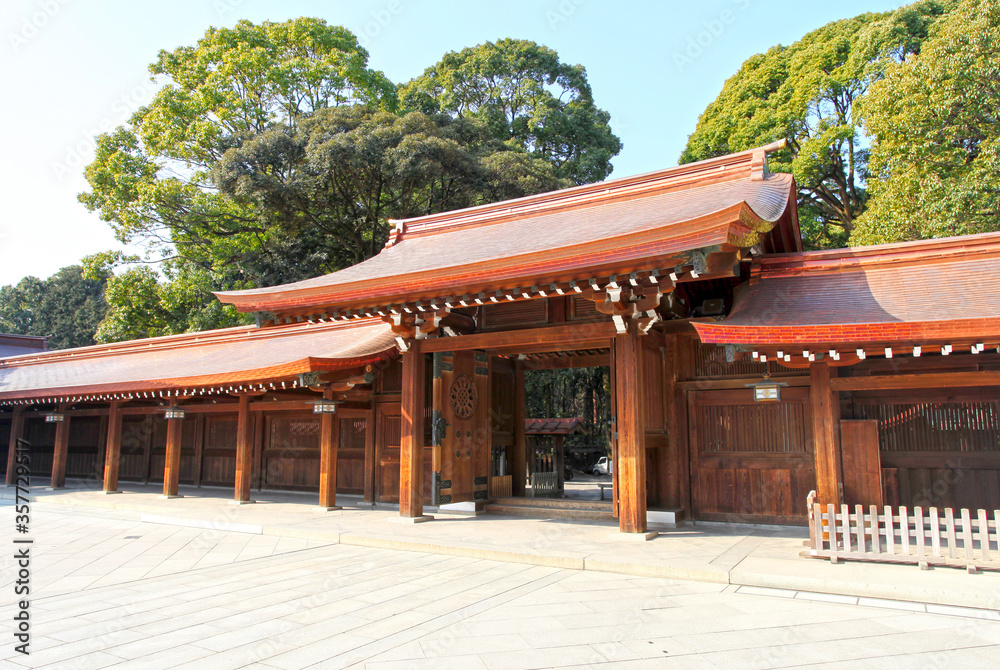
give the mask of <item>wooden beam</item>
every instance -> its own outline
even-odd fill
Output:
[[[831,388],[836,391],[884,390],[897,389],[976,387],[981,386],[1000,386],[1000,371],[966,371],[961,372],[927,373],[875,376],[840,377],[831,380]]]
[[[425,353],[440,351],[458,351],[475,349],[497,351],[518,351],[524,348],[550,347],[550,351],[571,350],[607,347],[611,338],[616,334],[613,322],[582,322],[511,331],[503,331],[465,335],[454,337],[444,337],[420,341],[422,349]]]
[[[577,355],[556,358],[554,357],[548,357],[540,359],[532,359],[524,360],[523,364],[526,369],[535,370],[545,370],[568,369],[590,367],[608,367],[610,364],[610,353]]]
[[[163,495],[169,497],[176,497],[178,493],[179,474],[181,459],[181,443],[183,419],[167,419],[166,445],[163,480]]]
[[[319,491],[319,507],[330,510],[337,509],[336,504],[337,470],[337,463],[339,435],[339,421],[335,414],[325,413],[320,415],[320,468]],[[333,400],[333,390],[326,389],[322,397],[327,400]]]
[[[16,482],[16,455],[17,441],[20,437],[23,429],[24,413],[23,408],[15,407],[12,413],[8,446],[5,482],[6,486],[14,486]]]
[[[111,401],[109,409],[109,413],[106,442],[103,482],[103,492],[108,493],[118,492],[118,484],[122,429],[121,401]]]
[[[810,377],[811,381],[810,394],[817,500],[821,504],[841,504],[841,463],[838,445],[839,413],[840,406],[836,392],[831,389],[831,380],[836,370],[825,363],[814,363],[810,368]]]
[[[617,450],[618,458],[614,466],[617,472],[620,531],[628,533],[641,533],[647,531],[646,512],[646,467],[643,387],[642,382],[642,346],[638,324],[629,320],[625,333],[614,338],[616,411]]]
[[[526,404],[525,370],[521,361],[516,361],[515,366],[515,378],[513,424],[513,439],[512,452],[509,456],[510,460],[510,470],[512,474],[512,496],[521,497],[525,495],[527,472],[527,447],[525,430]]]
[[[237,430],[235,487],[234,498],[236,502],[249,502],[251,494],[252,450],[253,443],[250,422],[249,396],[242,393],[239,397]]]
[[[70,417],[65,416],[63,421],[57,423],[56,428],[50,484],[51,488],[61,488],[65,486],[65,474],[68,451],[68,446]],[[58,407],[57,412],[64,413],[67,405],[61,403]]]
[[[426,341],[415,340],[403,357],[401,418],[399,505],[401,517],[418,518],[423,516],[422,479],[422,465],[424,426],[425,389],[424,385],[425,371],[425,360],[423,346]],[[457,340],[463,338],[446,338],[450,340]]]
[[[748,383],[762,381],[760,376],[749,376],[736,378],[688,380],[675,382],[677,389],[683,391],[723,390],[744,389]],[[808,387],[811,383],[809,377],[803,375],[793,376],[779,376],[772,377],[773,381],[785,383],[789,387]],[[751,393],[750,388],[746,392]]]

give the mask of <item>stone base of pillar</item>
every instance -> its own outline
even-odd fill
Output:
[[[325,512],[342,510],[343,508],[339,506],[317,506],[312,509],[317,512]]]
[[[232,500],[228,501],[230,505],[244,505],[253,504],[257,501],[251,500],[239,501],[235,500]]]
[[[157,497],[160,499],[170,499],[183,498],[184,496],[180,494],[163,494]]]
[[[107,495],[122,494],[123,492],[119,490],[113,490],[111,491],[102,491],[103,494]]]

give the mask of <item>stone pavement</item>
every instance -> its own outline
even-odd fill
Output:
[[[612,523],[493,516],[467,517],[438,514],[434,522],[410,525],[395,523],[399,513],[391,506],[364,505],[357,498],[341,497],[342,510],[321,513],[314,508],[315,494],[255,492],[256,504],[240,506],[229,504],[229,490],[181,488],[182,498],[166,500],[159,496],[160,486],[125,485],[123,495],[108,495],[84,488],[53,491],[32,489],[39,509],[61,505],[81,512],[110,514],[118,518],[157,523],[169,528],[208,528],[267,538],[310,540],[315,542],[423,552],[559,568],[780,589],[780,590],[984,609],[987,616],[1000,617],[1000,573],[969,574],[959,569],[941,568],[923,571],[915,566],[856,563],[832,565],[828,561],[800,558],[807,530],[697,524],[664,532],[648,543],[623,538]],[[181,553],[169,569],[183,569],[192,560]],[[12,496],[12,489],[0,489],[0,498]],[[233,553],[219,550],[221,557]]]
[[[879,602],[714,583],[629,575],[331,543],[315,540],[151,523],[112,509],[42,504],[32,510],[32,638],[29,657],[13,652],[11,616],[0,616],[0,668],[276,669],[321,668],[449,668],[503,670],[539,668],[812,668],[995,667],[1000,654],[1000,622],[971,617],[980,613],[898,603]],[[0,589],[11,595],[12,560],[5,551]],[[0,524],[13,524],[13,506],[0,500]]]

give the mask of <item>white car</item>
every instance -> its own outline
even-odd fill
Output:
[[[613,473],[613,465],[611,460],[607,457],[602,457],[591,467],[591,473],[594,475],[605,475]]]

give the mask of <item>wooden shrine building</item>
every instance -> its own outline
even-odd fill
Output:
[[[367,261],[335,273],[283,286],[217,294],[220,300],[257,315],[258,325],[0,359],[0,444],[9,446],[5,473],[11,482],[14,441],[22,437],[31,443],[33,472],[61,486],[66,477],[91,477],[111,493],[121,480],[162,481],[165,495],[176,495],[179,483],[232,487],[237,501],[250,501],[253,488],[317,491],[321,507],[335,507],[337,493],[398,504],[402,518],[421,519],[425,508],[482,502],[490,498],[491,479],[510,476],[510,496],[523,496],[526,482],[525,370],[607,365],[611,371],[613,511],[623,532],[645,532],[648,510],[682,510],[693,520],[804,523],[808,491],[817,489],[820,502],[931,504],[997,508],[1000,500],[1000,234],[831,251],[801,252],[792,176],[768,172],[766,155],[771,146],[651,173],[396,223],[384,251]]]

